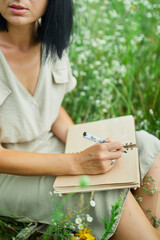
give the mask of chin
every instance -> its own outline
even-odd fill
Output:
[[[13,17],[7,20],[7,22],[11,25],[18,26],[22,27],[20,26],[24,26],[32,23],[32,21],[30,21],[27,19],[23,17],[19,16],[17,17]]]

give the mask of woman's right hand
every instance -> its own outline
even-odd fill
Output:
[[[99,174],[105,173],[112,169],[115,165],[118,160],[122,155],[122,144],[119,142],[110,141],[112,142],[106,143],[101,143],[103,144],[97,143],[90,147],[79,153],[75,153],[74,156],[74,169],[75,175],[82,174],[94,175]],[[112,160],[113,159],[117,160],[113,165]]]

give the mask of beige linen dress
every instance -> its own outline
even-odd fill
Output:
[[[0,135],[2,146],[9,149],[23,150],[32,152],[51,153],[59,153],[64,151],[64,146],[51,131],[51,126],[57,117],[64,95],[75,87],[76,81],[72,74],[67,54],[64,54],[63,59],[53,63],[42,63],[38,82],[34,96],[31,96],[29,93],[17,79],[7,62],[2,52],[0,50]],[[0,174],[0,215],[13,217],[48,224],[50,223],[52,212],[54,215],[53,207],[50,199],[49,192],[53,191],[54,176],[44,176],[40,177],[24,176],[17,176],[6,174]],[[128,189],[121,190],[112,190],[94,193],[94,199],[97,205],[88,212],[94,219],[91,225],[92,232],[100,239],[104,232],[104,216],[109,217],[112,205],[120,198],[120,193],[123,192],[125,196],[124,202],[128,192]],[[160,142],[158,139],[144,131],[137,132],[137,138],[138,144],[142,178],[144,176],[154,161],[160,150]],[[76,194],[66,202],[65,208],[71,208],[79,201],[80,195]],[[117,218],[112,230],[115,231],[119,222],[121,214]],[[90,198],[90,193],[84,193],[87,206]],[[57,197],[55,199],[56,202],[61,201],[61,198]]]

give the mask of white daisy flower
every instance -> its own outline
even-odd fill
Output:
[[[91,206],[94,207],[95,207],[96,204],[94,200],[91,200],[90,203]]]
[[[79,224],[78,227],[79,230],[83,230],[84,228],[83,224]]]
[[[89,215],[87,215],[87,220],[88,222],[92,222],[93,221],[93,217],[92,217]]]
[[[75,220],[76,225],[77,224],[81,224],[82,223],[82,219],[79,217],[78,216]]]

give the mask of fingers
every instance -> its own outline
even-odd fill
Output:
[[[103,145],[106,149],[106,150],[110,151],[117,150],[118,148],[118,150],[122,149],[123,146],[122,145],[120,142],[114,142],[112,141],[108,143],[103,143]]]
[[[119,149],[119,151],[113,152],[109,152],[108,155],[107,159],[111,159],[110,160],[114,159],[118,159],[122,157],[122,153]]]
[[[119,158],[121,158],[122,154],[121,148],[122,150],[122,144],[119,142],[115,142],[111,139],[108,139],[106,140],[111,142],[107,143],[97,143],[81,152],[79,156],[80,156],[78,161],[76,161],[82,173],[79,174],[98,174],[105,173],[110,170],[116,165]]]
[[[118,160],[119,159],[114,159],[112,160],[106,160],[101,162],[101,167],[99,168],[100,172],[98,173],[103,174],[109,171],[117,164]]]
[[[100,169],[99,167],[100,172],[98,173],[105,173],[109,171],[117,164],[118,160],[118,159],[122,157],[122,150],[121,152],[122,144],[119,142],[112,142],[108,143],[104,143],[99,145],[97,150],[97,159],[99,163]],[[118,149],[120,150],[117,150]]]
[[[91,147],[87,149],[88,154],[89,152],[90,159],[96,159],[100,161],[107,160],[117,159],[121,157],[122,157],[122,153],[121,148],[122,148],[122,144],[118,142],[109,142],[111,143],[95,144]]]
[[[105,141],[109,142],[113,142],[113,139],[109,137],[110,138],[105,139]]]

